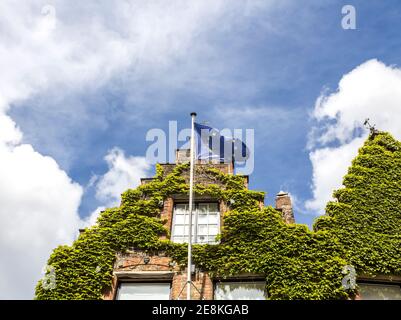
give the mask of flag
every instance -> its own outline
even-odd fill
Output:
[[[209,126],[194,122],[196,145],[196,158],[202,160],[216,159],[222,162],[229,163],[227,162],[237,161],[241,162],[246,161],[249,157],[249,150],[245,143],[238,139],[221,135],[218,130]]]

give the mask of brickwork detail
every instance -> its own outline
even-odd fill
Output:
[[[140,251],[133,250],[123,254],[118,254],[114,265],[112,289],[104,293],[103,300],[112,300],[116,297],[119,281],[125,281],[130,273],[141,272],[164,271],[172,272],[170,299],[177,300],[186,300],[186,285],[187,277],[186,270],[184,270],[174,261],[163,252],[155,252],[150,254]],[[209,300],[213,299],[213,282],[207,273],[199,270],[196,270],[192,277],[193,284],[196,286],[196,290],[192,285],[191,292],[191,300]],[[122,271],[124,274],[124,278],[119,278],[118,276]],[[143,280],[136,280],[139,281],[150,281],[143,276]],[[152,281],[157,281],[157,278],[152,278]]]
[[[166,221],[165,226],[167,230],[171,231],[173,215],[174,202],[172,198],[169,198],[165,200],[163,205],[163,209],[161,213],[161,219]],[[160,238],[163,239],[167,238],[164,236]]]
[[[288,193],[280,191],[277,195],[276,198],[276,209],[282,212],[282,216],[284,221],[288,224],[292,224],[296,222],[295,221],[292,206],[291,198]]]

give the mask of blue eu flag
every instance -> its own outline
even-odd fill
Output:
[[[194,122],[195,132],[195,139],[197,143],[197,159],[217,159],[221,162],[225,162],[226,163],[234,161],[242,162],[247,160],[249,157],[249,150],[244,142],[238,139],[234,139],[230,137],[226,137],[220,134],[220,132],[216,129],[203,124],[195,123]]]

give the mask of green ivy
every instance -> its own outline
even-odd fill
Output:
[[[225,174],[218,170],[197,165],[195,177],[207,177],[209,184],[203,184],[201,178],[197,181],[194,189],[197,195],[207,195],[225,202],[230,209],[225,215],[219,245],[194,245],[193,256],[196,265],[213,276],[226,277],[246,272],[266,275],[266,288],[269,299],[345,299],[354,297],[356,290],[344,290],[342,284],[344,266],[353,264],[359,273],[401,275],[401,143],[383,132],[369,138],[361,149],[344,179],[344,188],[334,192],[337,201],[327,203],[326,215],[319,218],[314,225],[314,232],[304,225],[284,223],[280,212],[271,207],[260,208],[259,203],[264,201],[264,193],[245,189],[243,176]],[[99,217],[96,225],[86,229],[71,246],[61,246],[55,249],[48,262],[56,274],[56,288],[45,290],[40,281],[36,288],[36,299],[102,299],[103,293],[111,287],[113,266],[117,252],[123,252],[132,248],[145,251],[164,251],[185,269],[187,254],[187,245],[159,239],[163,235],[169,237],[169,233],[160,217],[163,201],[174,194],[189,194],[187,180],[189,165],[184,164],[176,166],[168,175],[157,165],[154,179],[138,188],[127,190],[122,196],[121,207],[104,210]]]
[[[315,221],[314,230],[326,230],[341,243],[345,250],[344,258],[354,266],[358,274],[364,274],[372,276],[380,274],[401,275],[401,143],[396,140],[386,133],[378,133],[368,139],[360,150],[358,155],[353,161],[343,181],[344,188],[335,191],[333,195],[336,200],[328,203],[326,209],[326,215]]]

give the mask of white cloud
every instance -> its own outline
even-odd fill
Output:
[[[357,150],[363,143],[365,137],[361,138],[356,138],[349,143],[333,148],[320,148],[310,153],[310,159],[312,163],[313,169],[312,184],[313,182],[313,199],[306,202],[305,207],[317,214],[324,214],[324,209],[328,201],[332,198],[332,194],[334,190],[339,188],[342,184],[343,177],[351,163],[352,159],[357,155]]]
[[[370,118],[371,123],[376,125],[377,129],[389,132],[398,139],[401,139],[401,69],[392,66],[388,66],[377,60],[369,60],[342,77],[337,91],[329,95],[324,94],[317,100],[313,115],[315,119],[319,121],[319,126],[312,131],[311,142],[312,149],[310,156],[313,168],[313,199],[308,200],[304,206],[318,214],[322,214],[327,201],[331,199],[332,192],[342,186],[342,180],[358,150],[362,145],[367,136],[367,130],[362,128],[365,119]],[[333,142],[336,146],[330,146]],[[359,129],[361,134],[356,133]]]
[[[65,169],[78,157],[75,144],[70,141],[60,148],[61,142],[80,132],[83,146],[92,127],[107,129],[110,113],[84,101],[80,93],[94,93],[101,87],[118,88],[118,94],[126,103],[117,110],[135,123],[146,111],[146,116],[153,112],[158,114],[167,104],[174,89],[197,91],[204,96],[211,92],[221,95],[224,88],[227,95],[235,92],[236,97],[245,85],[237,86],[237,82],[226,75],[235,69],[235,62],[230,60],[216,37],[226,35],[246,21],[255,22],[252,17],[264,10],[283,5],[284,0],[254,1],[243,0],[234,2],[226,0],[183,1],[179,0],[125,1],[104,2],[94,1],[85,1],[71,5],[70,1],[62,0],[43,1],[33,0],[17,6],[13,0],[2,0],[0,4],[0,28],[1,32],[0,53],[0,109],[8,109],[11,102],[14,106],[34,109],[36,114],[44,114],[38,119],[24,120],[24,130],[29,132],[29,138],[48,153],[53,155]],[[149,99],[149,93],[157,90],[158,94]]]
[[[118,205],[121,193],[127,189],[135,187],[139,184],[139,179],[148,175],[149,166],[144,157],[126,157],[122,149],[114,148],[106,155],[105,159],[109,167],[108,173],[90,180],[89,185],[96,185],[96,196],[105,205],[100,207],[85,219],[81,219],[78,214],[78,210],[84,189],[68,177],[67,173],[61,170],[54,159],[36,152],[30,144],[21,144],[22,134],[11,119],[7,116],[0,114],[0,123],[5,125],[0,127],[0,222],[0,253],[3,262],[0,266],[0,299],[29,299],[33,297],[36,283],[52,249],[58,245],[71,243],[77,235],[79,228],[93,225],[96,221],[99,212],[107,207]]]
[[[0,79],[0,87],[2,91],[0,107],[5,107],[8,102],[26,98],[35,93],[51,88],[62,94],[61,85],[70,91],[74,89],[80,90],[84,87],[98,87],[115,76],[131,80],[147,78],[153,79],[161,77],[170,83],[173,76],[175,83],[181,83],[179,76],[186,77],[188,70],[166,74],[170,67],[175,66],[178,58],[184,58],[189,63],[195,56],[200,57],[213,52],[212,46],[207,39],[207,31],[219,28],[228,29],[240,19],[244,19],[275,2],[271,0],[263,5],[259,2],[239,1],[234,4],[227,0],[208,0],[191,2],[181,1],[122,1],[99,5],[97,1],[87,1],[71,6],[70,1],[50,1],[50,5],[43,6],[43,1],[32,1],[27,4],[16,6],[13,0],[4,0],[0,2],[2,40],[0,44],[0,65],[2,72]],[[248,15],[242,15],[245,10]]]
[[[80,185],[73,182],[51,157],[44,156],[36,152],[31,145],[20,143],[21,133],[10,118],[4,115],[0,115],[0,122],[7,123],[6,127],[0,127],[0,204],[0,254],[2,261],[0,268],[0,299],[28,299],[33,297],[34,289],[37,280],[41,277],[40,273],[52,249],[58,245],[71,242],[76,234],[79,223],[78,209],[83,191]]]
[[[82,227],[93,225],[101,211],[108,207],[112,207],[119,206],[121,198],[121,194],[128,189],[137,187],[140,183],[140,179],[149,176],[151,167],[151,165],[147,162],[145,157],[133,156],[126,156],[123,150],[115,147],[108,152],[104,159],[106,160],[109,168],[107,172],[102,176],[93,176],[90,183],[96,187],[96,197],[103,205],[95,209],[83,222]]]
[[[96,197],[108,206],[114,206],[118,205],[121,197],[121,193],[130,188],[134,188],[140,184],[140,178],[148,176],[151,165],[147,162],[145,157],[125,156],[124,151],[118,148],[112,148],[105,157],[105,159],[109,167],[109,171],[100,178],[96,185]]]
[[[22,132],[16,126],[15,122],[9,117],[1,113],[1,110],[0,113],[0,144],[14,145],[18,143],[22,140]]]
[[[248,17],[267,5],[260,1],[254,2],[244,1],[233,3],[227,0],[208,0],[189,3],[185,1],[122,1],[110,3],[94,1],[79,2],[72,6],[70,2],[61,0],[49,1],[52,6],[44,6],[43,1],[32,1],[17,5],[11,0],[1,0],[0,5],[0,28],[1,32],[0,53],[0,217],[0,253],[3,262],[0,266],[0,298],[31,298],[41,269],[53,247],[70,242],[74,237],[79,226],[94,222],[95,213],[83,222],[78,215],[83,188],[69,178],[53,158],[40,154],[26,141],[22,143],[22,133],[7,113],[13,105],[18,107],[21,103],[38,95],[46,98],[46,94],[59,97],[76,92],[98,88],[114,77],[133,88],[145,78],[152,83],[154,79],[170,84],[191,86],[196,74],[199,78],[197,88],[201,90],[210,69],[203,70],[203,78],[182,63],[182,72],[171,72],[171,67],[176,66],[179,59],[193,66],[198,64],[194,58],[208,59],[213,56],[213,47],[205,38],[207,31],[230,28],[233,23],[239,23],[242,11]],[[111,169],[98,182],[98,197],[107,205],[116,203],[119,194],[146,172],[148,168],[141,158],[126,157],[121,150],[115,149],[106,157]],[[47,108],[55,107],[61,117],[72,113],[75,122],[85,122],[84,127],[91,117],[84,112],[85,104],[60,105],[45,104]],[[68,124],[64,123],[54,134],[63,133]],[[214,78],[224,68],[220,65],[210,77]],[[35,127],[36,131],[46,130],[45,135],[50,135],[48,128]],[[218,90],[217,84],[226,82],[214,81],[211,86]],[[56,140],[55,148],[59,148],[61,142]]]

